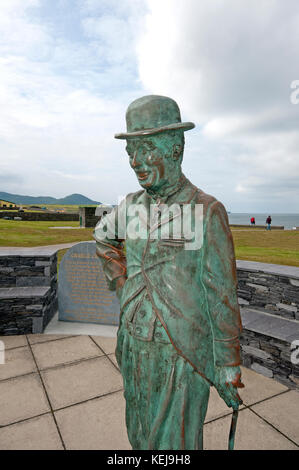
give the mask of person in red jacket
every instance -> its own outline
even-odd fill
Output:
[[[271,224],[272,220],[270,215],[269,215],[266,220],[267,227],[266,228],[267,230],[271,230]]]

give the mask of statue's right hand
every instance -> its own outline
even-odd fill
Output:
[[[124,276],[122,276],[116,279],[116,291],[118,298],[120,298],[122,289],[126,281],[126,277]]]

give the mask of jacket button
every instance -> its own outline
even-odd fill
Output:
[[[158,338],[161,338],[162,336],[163,335],[159,332],[158,332],[154,335]]]
[[[146,313],[144,310],[140,310],[139,315],[143,318],[146,314]]]
[[[142,331],[140,327],[136,327],[136,330],[135,330],[137,334],[141,333],[141,331]]]

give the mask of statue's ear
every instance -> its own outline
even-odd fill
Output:
[[[181,158],[182,150],[182,146],[179,144],[174,144],[173,147],[173,151],[172,156],[175,161],[179,160],[180,156]]]

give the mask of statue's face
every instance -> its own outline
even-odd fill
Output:
[[[179,160],[174,157],[174,147],[171,141],[171,137],[164,133],[158,135],[134,138],[127,139],[127,143],[126,150],[130,158],[130,164],[136,175],[141,186],[145,189],[158,190],[162,187],[172,182],[179,177],[181,168]]]

